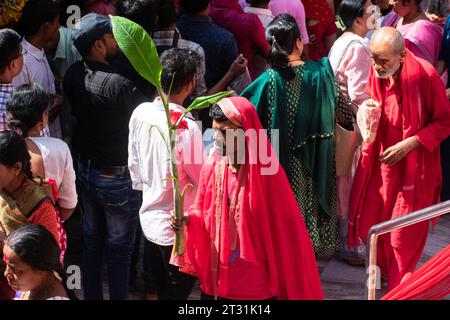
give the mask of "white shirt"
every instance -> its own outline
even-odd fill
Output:
[[[47,92],[52,94],[56,94],[55,85],[55,79],[50,67],[43,49],[38,49],[30,43],[24,38],[22,41],[22,47],[25,54],[23,55],[24,65],[22,71],[13,80],[13,85],[17,87],[24,84],[37,83]]]
[[[170,226],[170,212],[173,208],[173,192],[172,181],[167,179],[170,175],[169,151],[157,128],[150,129],[154,126],[159,126],[166,136],[166,141],[168,135],[166,115],[161,101],[158,97],[151,103],[143,103],[135,109],[131,117],[129,127],[129,158],[128,163],[134,190],[143,190],[143,202],[140,211],[140,221],[144,236],[150,241],[158,245],[165,246],[173,245],[174,234]],[[194,203],[202,165],[205,158],[201,131],[189,112],[185,119],[188,125],[188,130],[181,130],[177,136],[177,142],[178,176],[180,181],[181,191],[185,185],[190,183],[195,187],[186,193],[184,204],[185,211]],[[170,104],[170,109],[179,112],[185,112],[184,108],[175,104]]]
[[[21,42],[24,54],[23,59],[24,63],[22,71],[14,78],[12,82],[15,88],[16,88],[24,84],[38,83],[48,94],[56,94],[55,83],[55,79],[50,67],[44,51],[43,49],[38,49],[30,43],[24,38]],[[43,131],[43,136],[50,136],[49,129],[46,127]],[[55,128],[55,136],[59,137],[57,131],[60,130],[60,126]],[[57,123],[56,119],[53,123]]]
[[[33,137],[29,138],[36,144],[40,151],[43,159],[45,171],[45,178],[51,178],[55,181],[59,191],[59,203],[62,208],[71,209],[76,207],[78,199],[75,184],[75,170],[74,172],[72,157],[68,145],[63,141],[55,138],[45,137]]]
[[[245,7],[244,10],[244,12],[254,14],[258,16],[261,22],[265,29],[267,28],[270,23],[274,18],[271,11],[268,9],[259,8],[251,7]]]

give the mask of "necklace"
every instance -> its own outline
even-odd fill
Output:
[[[289,63],[297,61],[302,61],[302,59],[300,58],[291,60],[288,61]]]

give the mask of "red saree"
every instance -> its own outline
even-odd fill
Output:
[[[312,25],[308,24],[308,30],[310,41],[308,45],[309,51],[309,59],[316,61],[324,57],[328,56],[329,51],[326,47],[325,42],[325,38],[334,34],[338,31],[335,22],[335,16],[326,0],[302,0],[305,10],[306,20],[317,21],[319,23]]]
[[[370,228],[375,224],[402,216],[439,202],[442,179],[439,144],[450,134],[450,106],[445,93],[445,88],[436,71],[428,62],[415,56],[407,49],[407,56],[402,68],[395,97],[388,92],[386,81],[376,77],[372,68],[369,77],[368,89],[373,99],[379,102],[385,116],[384,123],[382,117],[376,139],[373,143],[363,146],[362,155],[351,193],[348,244],[352,247],[358,246],[361,238],[364,242]],[[420,258],[428,234],[428,222],[397,230],[380,238],[380,249],[378,253],[380,271],[388,277],[389,290],[396,286],[412,272]],[[412,151],[402,160],[392,166],[383,165],[379,159],[383,151],[394,144],[413,136],[417,138],[421,146]],[[399,133],[401,141],[394,141],[392,135],[386,134],[386,130]],[[398,99],[403,101],[397,104]]]
[[[203,291],[210,295],[227,298],[230,250],[236,247],[240,249],[238,258],[257,265],[268,265],[270,296],[279,299],[323,299],[317,264],[310,239],[299,208],[284,171],[281,167],[262,127],[255,109],[247,99],[239,97],[227,98],[218,103],[229,119],[243,128],[246,133],[246,161],[240,168],[235,196],[229,210],[226,201],[227,193],[222,191],[227,189],[223,171],[224,165],[223,158],[212,155],[202,169],[196,202],[189,210],[190,221],[187,226],[186,252],[183,270],[191,272],[198,277]],[[263,175],[261,170],[267,169],[272,164],[278,166],[275,174]],[[256,143],[248,137],[249,128],[257,131]],[[272,161],[270,165],[262,159],[258,150]],[[242,289],[247,286],[242,282]]]
[[[449,245],[431,259],[415,272],[412,275],[409,279],[402,283],[384,296],[383,296],[381,300],[438,300],[443,298],[450,294],[450,245]]]
[[[43,226],[54,235],[55,239],[59,245],[61,250],[61,261],[62,265],[67,245],[67,241],[66,234],[61,221],[57,207],[54,204],[58,197],[58,192],[54,181],[49,178],[46,182],[42,181],[39,183],[26,179],[22,185],[16,191],[13,196],[0,189],[0,227],[6,235],[17,229],[26,223],[32,223],[39,224]]]

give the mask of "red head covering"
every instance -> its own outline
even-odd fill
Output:
[[[202,169],[196,202],[189,211],[191,219],[187,227],[186,258],[184,272],[187,266],[199,279],[203,290],[223,297],[228,284],[228,261],[229,249],[235,245],[233,240],[236,229],[241,259],[257,264],[268,264],[272,295],[280,299],[323,299],[317,264],[309,235],[304,223],[302,215],[286,176],[259,120],[256,110],[247,99],[240,97],[233,97],[222,100],[218,104],[231,121],[241,126],[246,133],[246,163],[241,165],[234,199],[229,210],[226,201],[227,197],[226,186],[226,159],[213,154]],[[270,167],[276,169],[270,175],[267,171]],[[219,280],[221,287],[216,287]]]

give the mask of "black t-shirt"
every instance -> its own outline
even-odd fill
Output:
[[[112,65],[118,73],[133,82],[141,93],[146,96],[149,100],[153,100],[157,96],[157,92],[155,86],[142,77],[134,68],[125,55],[121,51],[116,58],[112,61]]]
[[[76,128],[74,132],[74,138],[79,154],[82,159],[90,160],[101,166],[126,166],[128,161],[128,146],[129,120],[134,109],[139,105],[147,100],[131,81],[116,73],[111,66],[95,62],[88,62],[80,61],[71,66],[64,77],[63,87],[72,107],[72,114],[76,120]]]

